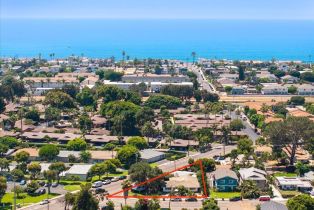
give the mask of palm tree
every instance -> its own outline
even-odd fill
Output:
[[[129,180],[128,179],[126,180],[121,183],[122,187],[123,191],[124,189],[123,195],[124,193],[125,204],[126,206],[126,201],[128,194],[129,188],[132,186]]]
[[[75,194],[73,194],[69,192],[68,191],[65,195],[64,200],[65,206],[64,210],[70,209],[68,208],[71,206],[75,203]]]
[[[225,156],[225,144],[226,146],[229,142],[230,138],[229,134],[230,136],[231,132],[230,128],[226,126],[222,126],[221,130],[222,134],[223,146],[223,151],[224,149],[223,153]]]
[[[197,53],[193,51],[191,54],[193,61],[193,65],[195,62],[196,54]]]
[[[56,178],[57,176],[55,171],[51,170],[45,170],[43,176],[44,174],[45,179],[47,179],[48,187],[48,198],[50,193],[50,188],[51,184]]]

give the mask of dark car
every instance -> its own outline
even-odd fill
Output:
[[[119,179],[119,180],[123,180],[127,178],[127,176],[123,175],[124,176],[120,176]]]
[[[96,194],[104,193],[107,191],[105,189],[101,188],[96,188],[95,191]]]
[[[51,187],[51,184],[49,183],[47,183],[43,186],[46,187]]]
[[[58,183],[53,183],[51,186],[54,188],[58,186]]]
[[[190,202],[197,202],[197,199],[195,198],[186,198],[185,201]]]
[[[177,202],[181,202],[183,200],[180,198],[172,198],[171,201]]]
[[[238,201],[242,200],[242,197],[238,196],[236,196],[229,199],[231,201]]]
[[[36,190],[34,194],[37,195],[42,195],[46,193],[46,189],[42,188],[37,190]]]
[[[45,181],[38,181],[38,183],[40,186],[44,186],[46,184]]]

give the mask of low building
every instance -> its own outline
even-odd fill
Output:
[[[90,169],[93,165],[91,164],[75,164],[68,170],[61,174],[64,176],[68,178],[72,176],[75,176],[80,178],[80,180],[85,181],[87,177],[88,173]]]
[[[208,175],[209,181],[209,185],[211,188],[215,188],[217,191],[228,192],[233,191],[237,188],[238,184],[238,178],[235,172],[229,169],[225,168],[218,168],[218,169]]]
[[[288,88],[286,86],[278,85],[271,85],[263,87],[261,92],[263,93],[261,94],[268,95],[284,95],[288,94]]]
[[[285,83],[291,84],[299,82],[301,80],[298,78],[290,75],[286,75],[282,77],[281,76],[281,80],[284,84]]]
[[[149,163],[155,162],[165,159],[165,153],[161,152],[151,149],[144,149],[146,150],[141,150],[140,152],[141,160]]]
[[[305,84],[301,85],[297,87],[297,91],[299,95],[314,95],[314,86],[309,84]]]
[[[189,80],[189,78],[187,76],[183,75],[179,75],[161,74],[153,74],[149,73],[145,74],[145,73],[143,74],[136,74],[126,75],[122,76],[122,81],[125,82],[135,83],[142,82],[158,82],[171,83],[175,83],[188,82]]]
[[[197,178],[195,174],[191,175],[188,175],[176,176],[169,178],[169,181],[166,181],[166,185],[163,189],[163,191],[168,193],[177,189],[178,187],[183,186],[192,192],[199,192],[200,190],[200,185]]]
[[[39,159],[39,152],[38,148],[21,148],[23,149],[19,149],[10,155],[14,157],[16,154],[23,151],[29,153],[30,157],[29,155],[29,160],[32,161],[40,160]]]
[[[306,181],[303,181],[297,177],[276,177],[275,182],[279,189],[284,190],[296,190],[304,192],[307,191],[311,191],[313,188],[310,182]]]
[[[240,178],[240,183],[244,182],[242,181],[250,180],[256,183],[257,186],[261,189],[265,189],[269,186],[267,184],[267,180],[266,175],[268,174],[264,171],[253,167],[249,168],[242,168],[239,170]]]
[[[232,87],[231,94],[234,95],[243,95],[245,92],[245,88],[243,87]]]

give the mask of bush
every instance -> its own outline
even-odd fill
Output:
[[[164,106],[169,109],[175,109],[183,105],[180,99],[172,96],[157,94],[159,95],[154,95],[150,96],[148,100],[145,103],[145,105],[153,109],[157,109],[161,107],[162,106]]]

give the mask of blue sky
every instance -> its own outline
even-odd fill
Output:
[[[297,20],[302,19],[309,19],[314,20],[314,0],[1,0],[0,10],[1,18],[112,18],[135,19],[144,19],[153,18],[158,19],[162,18],[169,19],[293,19]]]

